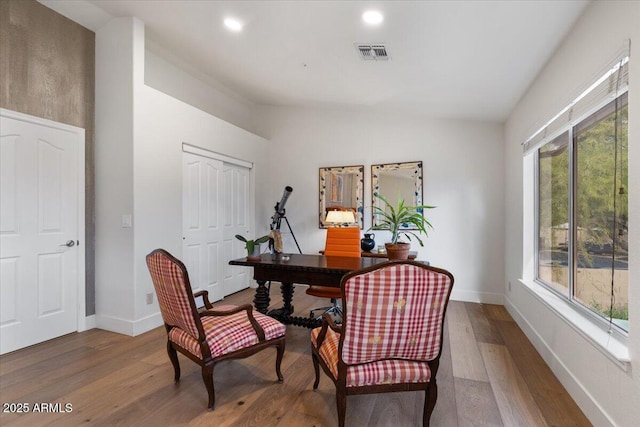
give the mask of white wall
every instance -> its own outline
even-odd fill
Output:
[[[371,225],[371,164],[422,160],[424,164],[424,203],[439,206],[427,213],[435,228],[430,234],[423,249],[415,242],[411,250],[419,250],[419,259],[426,259],[436,266],[449,269],[456,279],[452,298],[502,304],[504,288],[503,167],[502,126],[497,124],[432,119],[416,116],[374,114],[324,110],[265,107],[260,114],[263,120],[262,127],[270,141],[270,197],[275,205],[285,185],[291,185],[294,190],[287,204],[287,215],[304,253],[313,253],[324,248],[325,231],[318,228],[319,167],[365,165],[365,230]],[[383,244],[388,237],[385,232],[377,232],[376,243]],[[296,248],[285,235],[285,250],[293,252]]]
[[[134,199],[136,224],[134,257],[135,263],[135,296],[136,322],[158,313],[157,305],[146,305],[145,294],[154,291],[144,257],[153,249],[161,246],[182,259],[182,142],[253,163],[251,196],[262,195],[268,190],[267,165],[267,154],[268,142],[262,138],[243,130],[151,88],[144,86],[142,107],[136,114],[137,135],[134,158]],[[258,202],[255,210],[260,222],[256,234],[264,234],[268,229],[263,220],[271,214],[268,205]],[[253,215],[250,224],[251,235],[256,228]]]
[[[133,234],[131,229],[121,227],[121,215],[133,213],[133,153],[134,137],[133,133],[134,85],[134,52],[134,46],[131,42],[141,27],[130,20],[113,20],[96,32],[96,98],[95,149],[95,256],[96,324],[100,327],[106,323],[100,316],[102,312],[115,319],[133,319]]]
[[[254,121],[255,104],[219,85],[215,87],[208,83],[194,76],[195,72],[191,74],[175,65],[161,56],[147,49],[145,53],[145,84],[157,90],[170,96],[183,101],[199,109],[237,126],[254,133],[261,134]]]
[[[505,274],[512,287],[505,289],[507,299],[506,306],[568,391],[595,426],[637,426],[640,419],[640,362],[640,292],[637,287],[640,275],[640,121],[638,117],[640,109],[640,68],[637,63],[640,59],[640,2],[592,2],[570,33],[512,113],[505,126]],[[522,286],[517,280],[522,277],[523,255],[523,216],[529,213],[523,211],[523,167],[521,143],[591,83],[621,48],[625,39],[632,39],[629,109],[629,220],[630,224],[629,277],[630,284],[629,307],[630,326],[629,347],[632,362],[627,373]]]
[[[96,249],[97,253],[96,284],[97,298],[96,325],[101,328],[135,336],[162,324],[157,304],[146,305],[146,294],[154,291],[144,258],[151,250],[161,247],[182,259],[182,143],[186,143],[254,163],[252,180],[255,194],[262,195],[268,188],[266,140],[145,85],[144,80],[144,24],[135,18],[117,18],[99,31],[96,56],[100,58],[99,65],[109,72],[97,76],[98,96],[97,103],[103,114],[97,115],[96,159],[96,203],[101,210],[96,219],[97,233]],[[261,219],[271,214],[268,204],[258,203],[254,210]],[[133,214],[133,229],[121,228],[121,214]],[[121,88],[112,80],[123,74],[134,82]],[[253,215],[250,227],[253,231],[256,219]],[[261,223],[258,231],[267,231]]]

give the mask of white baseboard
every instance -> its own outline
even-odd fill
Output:
[[[157,313],[135,321],[134,321],[108,316],[100,315],[96,315],[96,319],[95,326],[98,328],[130,336],[136,336],[146,332],[162,325],[163,323],[160,313]]]
[[[553,349],[547,343],[509,299],[506,296],[504,305],[517,324],[537,350],[547,365],[587,417],[594,426],[611,427],[616,427],[615,423],[606,413],[601,406],[593,397],[589,392],[572,373],[565,364],[563,360],[559,358]]]
[[[134,336],[136,336],[149,331],[163,325],[164,323],[161,314],[159,312],[138,320],[134,324]]]
[[[94,329],[96,326],[96,320],[95,315],[91,315],[83,318],[78,326],[78,332],[82,332],[87,330]]]
[[[451,295],[452,300],[469,302],[489,304],[504,305],[504,295],[499,293],[480,292],[463,290],[457,290],[454,285]]]

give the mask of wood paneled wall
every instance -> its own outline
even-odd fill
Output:
[[[95,234],[94,205],[94,131],[95,91],[95,33],[89,30],[33,0],[0,0],[0,107],[84,128],[86,140],[85,152],[86,156],[85,182],[86,188],[86,230],[84,247],[86,255],[86,315],[95,314],[95,299],[94,238]]]

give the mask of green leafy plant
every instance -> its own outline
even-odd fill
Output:
[[[266,242],[269,240],[269,236],[266,235],[256,239],[250,240],[241,235],[235,235],[236,238],[241,241],[245,243],[245,247],[247,251],[247,253],[250,257],[254,252],[254,250],[256,246]]]
[[[399,239],[402,235],[406,236],[408,240],[411,240],[411,236],[415,237],[420,246],[425,246],[419,236],[419,232],[427,236],[427,228],[433,229],[432,224],[423,216],[423,210],[435,208],[435,206],[419,205],[421,206],[412,206],[406,205],[402,197],[399,197],[398,202],[396,206],[392,205],[384,196],[376,193],[375,196],[383,202],[385,207],[384,209],[378,206],[373,205],[374,214],[377,218],[379,224],[370,228],[373,230],[385,230],[390,231],[392,236],[391,243],[395,244],[399,243]],[[413,226],[413,229],[408,227]]]
[[[601,314],[603,317],[624,320],[628,320],[628,305],[614,305],[611,307],[603,307],[601,303],[600,303],[593,298],[590,305],[593,310],[594,310]]]

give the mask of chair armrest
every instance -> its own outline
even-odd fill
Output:
[[[253,309],[252,305],[248,304],[244,304],[233,308],[228,310],[208,310],[200,312],[200,316],[216,316],[220,317],[229,316],[238,313],[242,311],[246,311],[248,319],[256,333],[260,342],[265,340],[265,333],[263,329],[259,323],[255,319],[252,313]]]
[[[326,336],[327,330],[328,328],[332,329],[335,333],[341,334],[342,330],[341,326],[336,325],[330,315],[325,312],[322,317],[322,321],[321,330],[317,338],[317,344],[318,348],[321,346]]]
[[[323,313],[322,320],[323,318],[323,324],[326,322],[329,328],[331,328],[334,332],[339,333],[343,332],[342,331],[342,325],[337,325],[334,321],[332,317],[327,313]]]
[[[239,312],[248,310],[252,310],[252,306],[248,304],[244,304],[239,306],[235,306],[231,308],[222,310],[218,308],[212,306],[211,309],[200,312],[201,316],[227,316],[235,314]]]
[[[194,299],[199,298],[197,297],[202,297],[206,308],[210,310],[213,306],[208,299],[208,291],[206,290],[202,290],[193,294]]]

